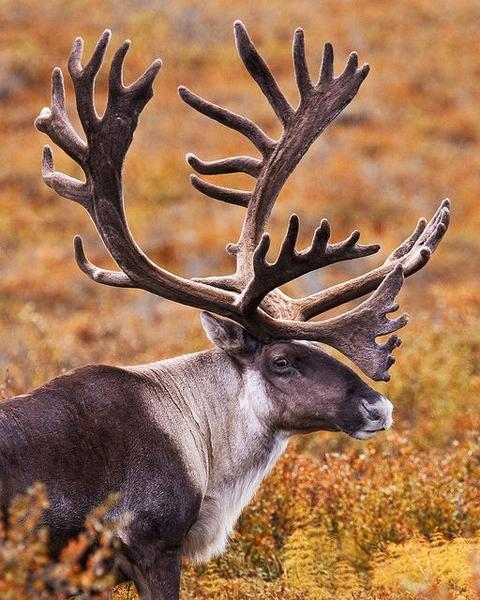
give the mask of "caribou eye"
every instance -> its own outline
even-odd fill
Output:
[[[280,369],[284,369],[290,365],[290,364],[287,358],[283,357],[280,357],[273,360],[273,365],[278,368]]]

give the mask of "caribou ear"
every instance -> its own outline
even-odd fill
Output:
[[[253,353],[258,345],[258,341],[252,336],[240,325],[229,319],[222,318],[207,312],[202,312],[201,317],[202,325],[207,336],[211,342],[229,354],[237,356],[244,356]]]

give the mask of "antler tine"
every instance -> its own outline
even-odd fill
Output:
[[[94,92],[95,78],[101,67],[111,38],[111,31],[106,29],[97,43],[90,59],[83,69],[81,63],[84,47],[83,39],[79,37],[75,39],[68,61],[68,69],[74,86],[78,113],[85,133],[95,127],[100,121],[95,109]]]
[[[56,144],[74,160],[79,164],[83,164],[87,150],[87,144],[81,139],[72,126],[67,115],[65,104],[65,92],[63,76],[61,69],[56,66],[52,72],[51,103],[51,108],[44,107],[35,121],[35,125],[37,129],[47,134],[52,140]]]
[[[328,243],[331,234],[330,225],[326,219],[322,220],[320,226],[315,230],[311,245],[308,249],[302,252],[297,252],[295,248],[298,236],[299,226],[298,216],[294,214],[290,218],[289,225],[277,258],[274,263],[269,263],[266,259],[270,241],[268,234],[264,234],[253,255],[253,267],[254,273],[238,300],[237,304],[243,314],[249,314],[259,306],[265,296],[278,287],[307,273],[331,264],[341,261],[364,257],[376,253],[380,248],[379,244],[365,245],[357,245],[360,235],[359,231],[354,231],[347,239],[335,244]]]
[[[190,177],[191,183],[197,190],[210,197],[224,202],[244,207],[247,207],[251,197],[251,192],[233,189],[211,184],[204,181],[193,174]]]
[[[68,199],[76,201],[89,211],[90,205],[91,192],[87,184],[67,175],[55,171],[52,151],[49,145],[43,147],[42,166],[42,177],[45,183],[60,195]]]
[[[116,51],[112,60],[109,75],[109,94],[114,96],[122,93],[125,88],[123,82],[123,67],[126,55],[131,47],[131,40],[125,40],[121,46]]]
[[[143,108],[153,95],[153,83],[162,65],[161,59],[157,58],[151,64],[134,82],[126,87],[123,82],[123,68],[126,55],[131,45],[131,41],[127,39],[116,52],[112,60],[109,76],[109,100],[114,100],[127,94],[131,97],[136,95],[136,101],[134,105],[137,112],[140,113]]]
[[[334,54],[333,46],[330,42],[326,42],[324,46],[321,66],[318,80],[316,85],[318,86],[321,83],[325,83],[330,82],[333,78]]]
[[[310,93],[313,88],[308,68],[305,51],[304,31],[299,27],[295,32],[294,36],[293,51],[293,57],[297,86],[302,100]]]
[[[207,175],[237,173],[245,173],[254,177],[258,177],[262,164],[261,160],[246,156],[240,156],[207,162],[201,160],[192,153],[188,153],[186,157],[188,164],[199,173]]]
[[[261,153],[264,157],[268,157],[274,148],[275,142],[265,134],[259,126],[249,119],[224,108],[218,106],[206,100],[195,94],[184,86],[179,86],[178,92],[183,101],[199,112],[225,126],[237,131],[249,139]]]
[[[449,226],[451,204],[449,199],[444,199],[428,223],[425,218],[420,219],[415,229],[409,237],[395,250],[390,254],[386,261],[387,264],[394,264],[395,262],[403,259],[406,274],[410,275],[416,272],[426,264],[440,242]],[[418,250],[418,256],[409,256],[416,246]]]
[[[293,109],[288,102],[278,86],[269,68],[254,46],[249,37],[246,29],[244,25],[241,21],[235,21],[234,26],[235,39],[238,52],[245,66],[252,77],[256,82],[269,102],[283,126],[287,126],[291,119],[294,113]]]
[[[128,276],[122,272],[117,272],[100,268],[95,265],[88,260],[85,254],[81,237],[77,235],[74,238],[74,253],[77,264],[82,271],[91,279],[96,282],[115,287],[130,288],[135,288],[136,286]]]

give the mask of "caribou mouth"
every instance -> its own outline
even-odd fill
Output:
[[[379,429],[361,429],[360,431],[356,431],[348,432],[348,435],[353,438],[357,440],[368,440],[378,433],[380,431],[385,431],[385,427],[383,427]]]
[[[355,439],[364,440],[372,438],[376,434],[381,431],[385,431],[387,429],[384,427],[376,429],[367,429],[359,430],[352,432],[347,432],[349,436]]]

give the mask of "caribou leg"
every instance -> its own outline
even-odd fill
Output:
[[[141,600],[179,600],[180,584],[181,562],[181,552],[179,548],[178,549],[166,550],[159,552],[155,559],[153,564],[143,572],[143,585],[137,585],[137,589],[139,593]]]

